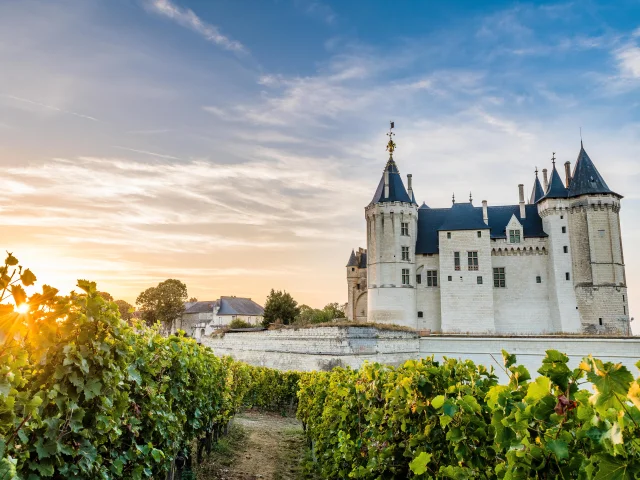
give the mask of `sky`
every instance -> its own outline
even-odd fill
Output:
[[[13,253],[44,282],[69,292],[79,277],[95,280],[100,288],[132,303],[141,291],[169,277],[185,281],[190,295],[206,301],[224,295],[249,296],[261,304],[271,288],[288,290],[298,301],[316,307],[347,300],[345,265],[352,249],[365,245],[364,207],[370,202],[387,159],[385,134],[390,120],[395,121],[396,161],[402,175],[412,173],[417,200],[435,208],[449,206],[452,193],[492,205],[517,204],[519,182],[530,192],[536,168],[550,168],[552,151],[561,165],[578,157],[581,130],[585,148],[612,190],[623,195],[621,218],[631,316],[640,306],[640,168],[640,3],[636,1],[519,3],[495,1],[476,2],[261,0],[57,0],[0,0],[0,245]]]

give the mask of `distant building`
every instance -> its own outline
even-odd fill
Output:
[[[215,330],[226,327],[234,320],[238,319],[256,326],[260,325],[264,316],[264,308],[249,298],[230,296],[224,296],[217,300],[192,302],[185,303],[185,310],[181,318],[177,323],[176,328],[185,331],[187,335],[198,339],[211,333]]]
[[[585,333],[630,334],[627,292],[619,216],[622,196],[610,189],[581,144],[573,173],[569,162],[565,162],[565,182],[556,168],[554,156],[550,179],[544,168],[542,184],[536,174],[531,198],[526,203],[523,186],[519,184],[519,204],[499,206],[474,206],[471,200],[453,203],[450,208],[432,208],[416,203],[410,174],[405,188],[393,156],[395,145],[391,139],[388,148],[391,154],[371,203],[365,209],[367,228],[367,248],[352,252],[347,265],[348,302],[347,315],[350,320],[397,324],[425,330],[467,333]]]

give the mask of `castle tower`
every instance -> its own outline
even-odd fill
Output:
[[[624,261],[622,247],[619,215],[621,195],[611,191],[586,152],[581,141],[581,147],[572,176],[567,164],[568,196],[568,212],[570,239],[570,247],[574,276],[575,293],[583,331],[590,333],[598,332],[630,335],[629,316]]]
[[[392,121],[387,148],[390,155],[379,184],[371,203],[364,209],[367,223],[368,321],[378,323],[389,323],[407,326],[413,328],[417,327],[415,250],[417,235],[418,206],[415,202],[411,182],[411,176],[408,177],[409,194],[405,188],[393,156],[395,147]]]
[[[551,176],[545,194],[537,203],[539,215],[542,219],[543,230],[548,236],[548,287],[550,319],[550,323],[553,333],[567,332],[576,333],[582,331],[574,287],[573,263],[570,240],[571,236],[579,233],[570,234],[569,221],[569,211],[570,203],[568,197],[568,192],[555,166],[555,152],[552,159],[553,165]]]
[[[366,321],[367,317],[367,254],[365,249],[359,248],[357,253],[353,250],[346,266],[347,270],[348,301],[346,315],[347,319],[351,321]]]

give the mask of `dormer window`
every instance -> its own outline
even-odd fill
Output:
[[[509,230],[509,242],[512,243],[520,243],[521,241],[521,234],[519,229],[517,230]]]

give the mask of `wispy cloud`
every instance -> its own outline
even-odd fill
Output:
[[[6,94],[0,94],[0,96],[19,102],[36,106],[45,109],[62,113],[67,114],[96,122],[100,122],[97,118],[90,116],[67,110],[54,106],[15,96]]]
[[[244,45],[238,41],[232,39],[226,35],[222,34],[217,26],[208,23],[204,21],[190,9],[181,7],[169,0],[147,0],[145,4],[147,9],[157,14],[167,17],[183,27],[188,28],[199,34],[207,40],[227,50],[239,53],[247,53],[248,51]]]
[[[640,79],[640,47],[633,44],[628,44],[616,51],[615,56],[617,60],[621,75],[627,78]]]
[[[334,25],[337,20],[337,15],[333,9],[326,3],[316,0],[294,0],[294,5],[308,15],[314,17],[318,18],[329,25]]]
[[[114,145],[113,148],[115,148],[135,153],[146,154],[144,155],[149,155],[160,158],[176,160],[180,160],[180,158],[164,154],[155,153],[153,152],[135,149],[130,148],[121,146]]]

